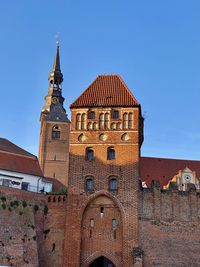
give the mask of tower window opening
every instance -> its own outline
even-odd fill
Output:
[[[107,158],[108,160],[112,160],[115,159],[115,151],[113,147],[109,147],[107,150]]]
[[[94,159],[94,152],[92,148],[86,148],[86,160],[91,161]]]
[[[76,130],[81,130],[81,114],[77,114],[76,117]]]
[[[93,130],[97,130],[97,123],[95,121],[93,124]]]
[[[119,117],[119,111],[115,110],[113,110],[112,113],[112,118],[114,119],[118,119]]]
[[[93,229],[94,225],[94,219],[92,217],[90,220],[90,227],[92,227]]]
[[[92,178],[90,178],[86,180],[86,187],[87,191],[93,191],[94,189],[94,183]]]
[[[60,139],[60,130],[58,126],[56,124],[54,127],[53,125],[52,132],[52,139]]]
[[[86,115],[84,112],[81,116],[81,130],[84,130],[85,128],[86,119]]]
[[[104,214],[104,207],[100,207],[100,217],[103,218]]]
[[[125,113],[123,115],[123,128],[126,129],[128,128],[128,115],[129,114]]]
[[[105,129],[109,129],[109,113],[105,113]]]
[[[112,229],[115,230],[116,230],[117,226],[117,220],[116,219],[112,219]]]
[[[95,119],[95,112],[93,111],[89,111],[88,114],[88,119]]]
[[[104,128],[104,115],[102,112],[99,117],[99,128],[102,129]]]
[[[109,180],[109,190],[113,191],[117,190],[117,180],[114,178],[113,178]]]
[[[94,123],[90,122],[88,124],[88,130],[92,130],[93,128],[93,124]]]
[[[131,129],[133,128],[133,113],[129,113],[128,116],[128,128]]]

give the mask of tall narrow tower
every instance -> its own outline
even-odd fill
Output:
[[[64,99],[62,95],[62,89],[63,75],[61,71],[60,64],[59,47],[58,43],[54,62],[53,67],[48,78],[49,82],[48,94],[45,98],[45,104],[42,109],[40,118],[41,124],[40,134],[39,155],[39,160],[41,168],[45,176],[52,177],[57,179],[67,186],[68,182],[68,176],[69,154],[69,140],[70,122],[67,116],[66,111],[63,106]]]

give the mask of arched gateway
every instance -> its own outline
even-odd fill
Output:
[[[89,266],[90,267],[116,267],[110,260],[105,257],[102,256],[98,258],[92,262]]]
[[[122,249],[123,251],[122,242],[122,221],[121,212],[118,206],[111,197],[102,194],[94,198],[88,205],[84,211],[82,221],[81,248],[81,260],[82,266],[87,267],[116,267],[116,264],[121,267],[122,257]]]

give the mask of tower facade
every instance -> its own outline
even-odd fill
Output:
[[[39,160],[41,168],[45,176],[50,177],[56,178],[64,184],[67,185],[68,181],[69,152],[69,140],[70,122],[67,116],[66,111],[63,106],[64,100],[62,93],[62,87],[63,77],[60,66],[59,45],[57,47],[54,63],[48,79],[49,81],[48,95],[45,98],[45,104],[41,112],[40,120],[41,122],[40,134],[39,155]]]
[[[138,198],[139,164],[140,149],[143,139],[143,120],[139,103],[131,93],[119,75],[100,75],[80,96],[71,106],[72,118],[72,122],[70,136],[70,156],[69,179],[69,186],[67,202],[68,209],[67,210],[64,265],[65,267],[80,266],[84,267],[101,266],[105,263],[109,266],[128,267],[133,266],[133,250],[138,247]]]

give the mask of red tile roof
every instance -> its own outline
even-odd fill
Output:
[[[116,106],[114,107],[127,106],[138,106],[139,104],[138,102],[119,75],[99,75],[85,91],[71,104],[70,108],[85,107],[109,107]]]
[[[197,177],[200,177],[200,161],[192,160],[169,159],[163,158],[162,158],[141,157],[140,160],[140,176],[142,181],[145,181],[148,187],[151,187],[151,184],[152,180],[156,180],[160,182],[160,186],[163,187],[163,186],[168,184],[168,181],[172,179],[179,171],[179,170],[183,170],[186,167],[196,172]]]
[[[33,157],[35,158],[36,157],[32,154],[19,147],[13,143],[6,139],[2,138],[0,138],[0,151],[3,151],[12,153],[26,156]]]
[[[22,173],[39,176],[43,176],[37,157],[21,148],[14,144],[8,140],[3,138],[0,138],[0,169],[16,172]]]
[[[33,158],[28,157],[10,153],[0,151],[0,169],[16,172],[22,173],[39,176],[43,176],[43,174],[40,168],[39,163],[37,157]]]

